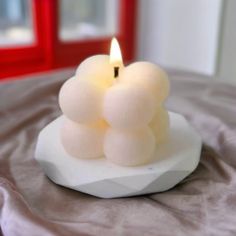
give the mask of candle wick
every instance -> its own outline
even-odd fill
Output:
[[[119,67],[114,67],[114,76],[116,79],[119,75]]]

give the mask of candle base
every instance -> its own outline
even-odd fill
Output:
[[[169,112],[170,118],[170,134],[168,140],[163,144],[158,146],[153,160],[150,164],[134,167],[127,167],[119,166],[110,162],[105,158],[94,159],[90,160],[77,159],[67,154],[62,145],[60,139],[60,130],[64,117],[62,116],[53,121],[40,132],[37,143],[35,157],[48,177],[57,184],[79,191],[102,198],[108,198],[125,197],[165,191],[173,187],[191,173],[197,166],[199,162],[202,142],[200,137],[192,127],[188,123],[183,116],[175,113]]]

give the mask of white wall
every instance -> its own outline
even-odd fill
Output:
[[[139,0],[139,24],[138,37],[139,41],[138,46],[138,54],[137,56],[139,60],[148,60],[159,64],[165,67],[169,68],[195,72],[208,75],[212,75],[216,73],[217,59],[219,39],[219,33],[221,22],[222,0]]]
[[[236,1],[234,0],[224,0],[223,14],[221,28],[220,46],[219,49],[219,57],[217,69],[217,77],[222,80],[226,82],[232,82],[236,83]]]

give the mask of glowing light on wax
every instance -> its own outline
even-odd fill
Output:
[[[122,56],[119,44],[116,38],[113,38],[111,42],[110,55],[110,62],[114,67],[114,76],[115,78],[119,76],[119,68],[124,65],[123,64]]]

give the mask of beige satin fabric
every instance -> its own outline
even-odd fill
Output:
[[[66,70],[47,73],[27,79],[0,83],[0,224],[1,228],[0,234],[7,235],[37,235],[41,236],[52,235],[162,235],[236,235],[236,175],[235,171],[236,163],[236,87],[189,76],[172,76],[171,85],[171,96],[167,103],[167,107],[173,111],[182,113],[201,135],[205,144],[202,152],[201,161],[196,171],[170,191],[162,193],[130,198],[106,200],[91,196],[55,185],[45,176],[40,167],[34,159],[34,151],[38,133],[42,128],[60,114],[57,101],[57,94],[62,83],[73,74],[74,70]]]

